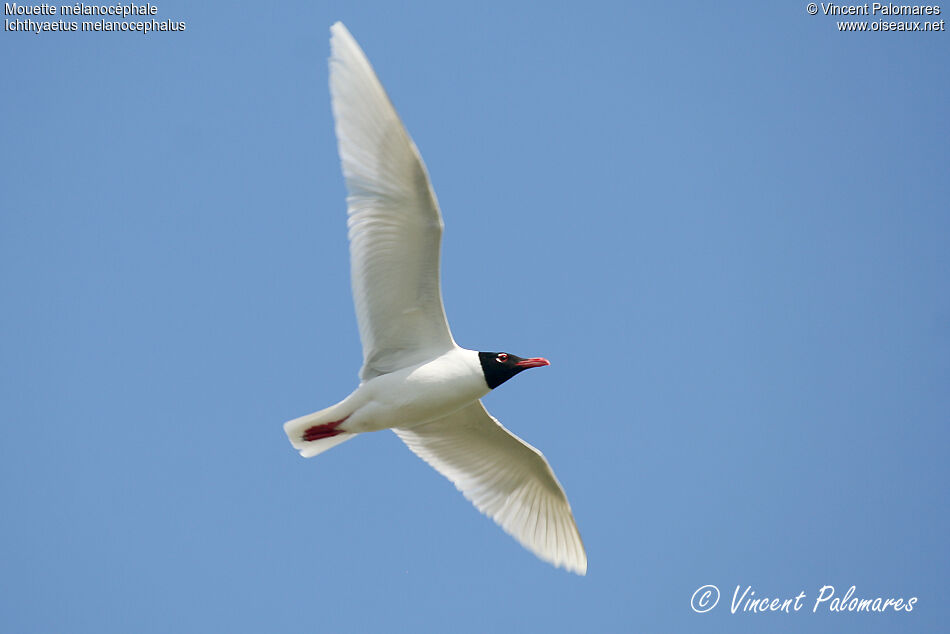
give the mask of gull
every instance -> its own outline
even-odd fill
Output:
[[[362,433],[390,429],[417,455],[452,482],[468,500],[538,558],[577,574],[586,575],[587,557],[567,497],[543,454],[510,432],[488,413],[480,399],[525,369],[550,365],[545,358],[522,358],[507,352],[482,352],[458,347],[450,331],[441,296],[439,263],[443,220],[424,163],[360,46],[341,22],[331,26],[330,91],[340,158],[346,185],[352,291],[363,352],[359,387],[339,403],[283,424],[289,440],[304,458],[313,457]]]

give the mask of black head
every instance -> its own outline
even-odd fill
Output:
[[[478,352],[479,358],[487,385],[491,389],[495,388],[522,371],[530,368],[551,365],[545,358],[533,358],[525,359],[512,354],[493,352]]]

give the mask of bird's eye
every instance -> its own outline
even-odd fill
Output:
[[[497,355],[496,359],[499,363],[503,363],[507,361],[509,356],[505,353],[500,353],[502,354]]]

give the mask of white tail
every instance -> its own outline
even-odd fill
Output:
[[[336,428],[347,418],[349,412],[344,411],[344,401],[325,409],[284,423],[284,430],[293,446],[298,450],[301,456],[308,458],[315,456],[359,434],[342,431]],[[311,439],[305,439],[309,435]]]

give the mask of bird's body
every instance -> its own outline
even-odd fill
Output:
[[[360,431],[375,431],[380,429],[396,427],[408,428],[440,418],[489,393],[477,356],[477,352],[460,348],[454,348],[433,360],[377,377],[363,384],[354,394],[360,397],[360,392],[366,392],[367,404],[353,414],[353,429]]]
[[[490,392],[480,365],[477,352],[457,347],[431,360],[375,377],[363,383],[343,401],[328,410],[325,416],[315,419],[303,417],[287,424],[307,427],[343,419],[337,430],[348,433],[363,433],[398,427],[409,428],[443,417],[484,396]],[[304,451],[313,447],[291,435],[291,440],[298,449]]]
[[[543,455],[505,429],[485,409],[479,399],[523,370],[550,364],[544,358],[521,358],[507,353],[467,350],[454,343],[442,305],[439,275],[439,256],[443,222],[424,164],[361,49],[342,24],[331,26],[330,84],[340,155],[347,187],[352,286],[364,357],[359,387],[336,405],[285,423],[284,428],[293,446],[305,457],[312,457],[362,433],[392,429],[410,449],[453,482],[477,507],[541,559],[585,575],[587,558],[566,497]]]

